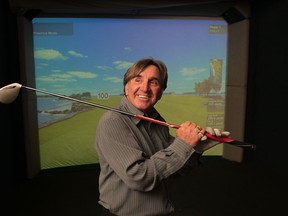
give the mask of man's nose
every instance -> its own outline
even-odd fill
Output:
[[[149,82],[147,81],[143,81],[141,86],[141,90],[147,92],[149,89]]]

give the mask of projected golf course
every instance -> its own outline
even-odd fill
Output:
[[[67,118],[61,119],[51,124],[39,129],[41,164],[41,169],[46,169],[58,167],[81,165],[98,163],[98,159],[96,150],[94,146],[97,124],[102,114],[107,111],[97,108],[91,108],[78,113]],[[204,127],[215,125],[219,128],[223,128],[224,108],[222,107],[216,108],[213,106],[214,109],[212,113],[210,107],[211,102],[219,104],[223,104],[223,100],[217,97],[217,99],[209,97],[185,95],[184,96],[164,95],[161,100],[157,103],[156,107],[168,123],[179,124],[187,120],[191,120]],[[111,107],[115,106],[120,100],[122,96],[114,96],[106,100],[92,99],[89,101]],[[222,155],[222,144],[211,149],[204,154],[206,155]],[[170,130],[172,135],[175,135],[175,129],[171,128]]]

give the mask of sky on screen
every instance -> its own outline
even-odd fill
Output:
[[[90,18],[35,18],[32,23],[73,23],[73,33],[66,35],[59,34],[53,35],[34,35],[34,51],[36,87],[67,95],[90,91],[94,96],[104,91],[110,95],[118,95],[123,93],[122,77],[130,65],[139,59],[145,57],[151,57],[162,60],[166,63],[169,75],[167,92],[173,92],[177,94],[194,91],[194,84],[208,78],[210,73],[210,59],[223,59],[223,79],[222,86],[225,86],[227,39],[227,34],[210,34],[209,25],[228,25],[222,20],[194,20],[188,19],[184,20],[154,19],[138,19]]]

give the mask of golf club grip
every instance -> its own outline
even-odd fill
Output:
[[[234,141],[235,140],[229,137],[220,137],[214,136],[209,133],[206,131],[205,134],[207,137],[207,138],[217,141],[225,143],[229,143]]]

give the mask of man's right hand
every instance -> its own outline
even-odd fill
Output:
[[[201,128],[201,127],[194,123],[189,121],[187,121],[181,124],[179,129],[177,129],[176,134],[176,136],[194,147],[195,147],[200,139],[204,136],[205,131],[206,130]]]

